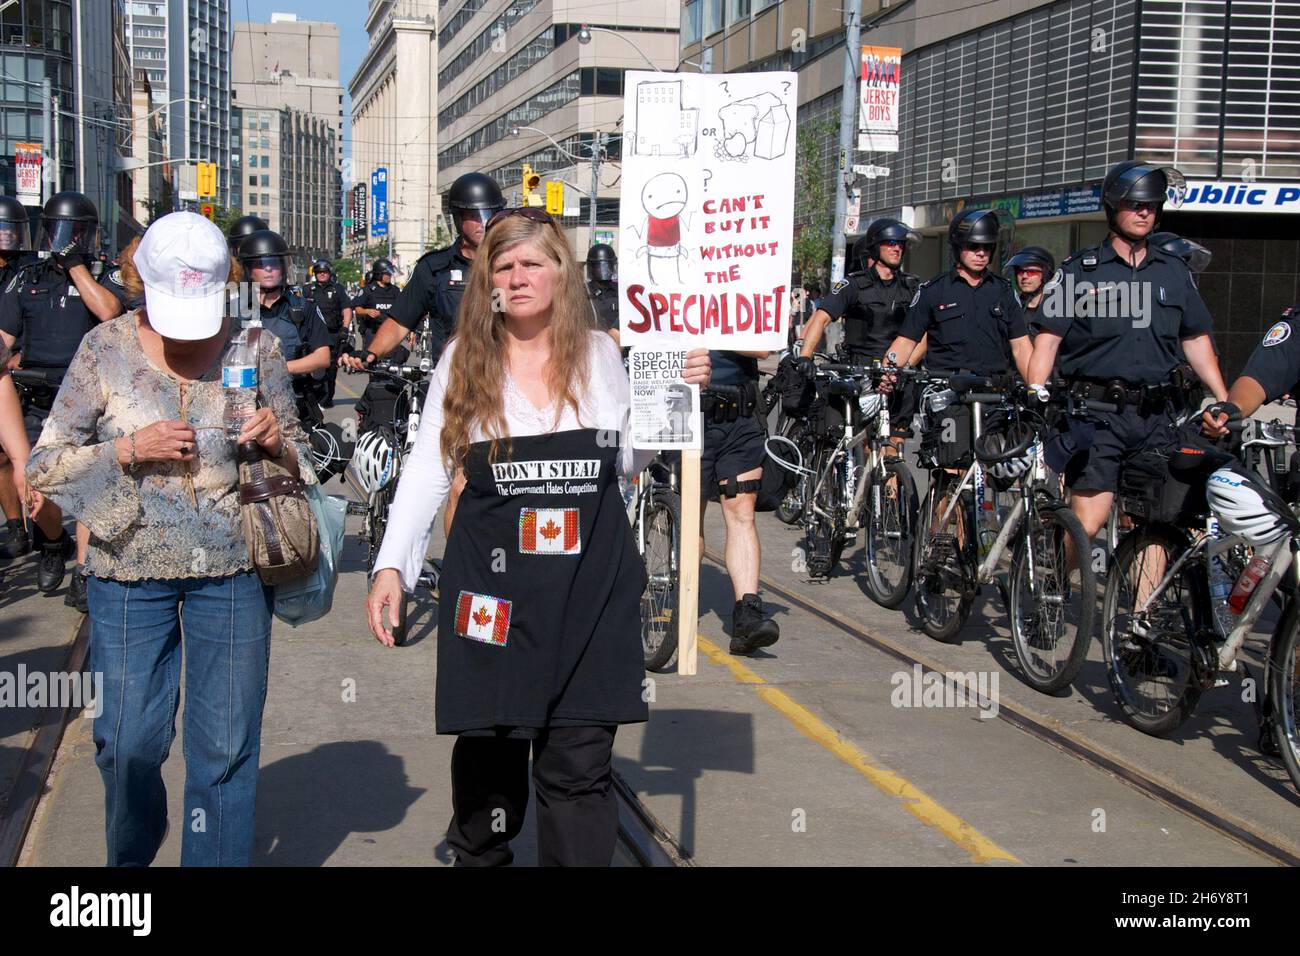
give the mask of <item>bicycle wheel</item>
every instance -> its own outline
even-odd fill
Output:
[[[1020,531],[1012,562],[1009,595],[1012,642],[1026,682],[1042,693],[1052,693],[1072,683],[1084,664],[1093,632],[1096,607],[1096,581],[1090,558],[1090,542],[1078,518],[1063,503],[1040,492]],[[1078,558],[1074,568],[1066,570],[1067,541]]]
[[[834,446],[822,445],[815,452],[812,466],[815,476],[809,479],[813,484],[813,506],[807,537],[807,568],[810,578],[828,578],[839,563],[845,546],[843,510],[840,506],[840,484],[835,474],[828,474],[833,465]]]
[[[901,605],[911,587],[912,579],[913,532],[916,518],[916,495],[915,482],[905,464],[900,461],[885,462],[883,473],[874,469],[868,477],[864,497],[867,561],[868,567],[865,583],[868,596],[882,607],[893,609]]]
[[[1202,691],[1194,680],[1193,655],[1197,652],[1192,642],[1205,621],[1205,608],[1198,595],[1209,591],[1196,562],[1185,564],[1163,593],[1140,618],[1135,612],[1139,602],[1153,591],[1172,564],[1189,545],[1185,535],[1170,527],[1156,524],[1139,527],[1122,540],[1113,559],[1104,594],[1102,638],[1105,663],[1112,690],[1126,721],[1143,732],[1157,737],[1172,732],[1192,714]]]
[[[1272,720],[1277,748],[1295,787],[1300,791],[1300,729],[1297,724],[1300,707],[1300,615],[1288,612],[1283,617],[1273,638],[1270,648],[1268,689]]]
[[[956,643],[956,638],[969,616],[974,596],[966,552],[971,541],[967,510],[964,501],[953,509],[942,527],[936,527],[939,505],[957,485],[950,475],[939,471],[933,479],[921,511],[916,539],[914,575],[916,608],[922,622],[922,628],[929,637],[944,643]]]
[[[634,528],[635,539],[643,542],[647,581],[641,604],[643,656],[645,669],[655,671],[666,669],[677,653],[677,612],[680,550],[680,499],[674,491],[656,491],[644,507],[644,528]]]
[[[800,476],[793,486],[786,492],[775,510],[776,517],[786,525],[796,525],[802,516],[804,508],[804,496],[807,485],[805,477]],[[813,444],[807,435],[807,428],[800,422],[786,417],[785,413],[781,411],[776,433],[792,440],[800,449],[801,457],[806,463],[813,450]],[[785,458],[791,458],[791,449],[783,443],[776,443],[773,448]]]

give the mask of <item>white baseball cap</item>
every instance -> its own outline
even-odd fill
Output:
[[[219,228],[202,216],[191,212],[177,212],[162,217],[148,227],[133,256],[134,262],[145,288],[145,300],[149,324],[163,337],[182,340],[197,340],[211,337],[220,331],[226,305],[226,283],[230,269],[229,247]]]

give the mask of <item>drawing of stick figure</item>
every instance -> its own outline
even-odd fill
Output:
[[[637,256],[646,255],[649,282],[656,285],[655,260],[673,260],[678,282],[682,282],[681,261],[689,255],[681,243],[681,223],[688,196],[686,181],[677,173],[665,172],[652,177],[643,187],[641,197],[647,216],[643,229],[638,230],[635,226],[628,227],[646,243],[638,249]]]

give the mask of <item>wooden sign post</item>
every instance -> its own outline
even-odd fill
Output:
[[[681,464],[680,506],[681,522],[677,620],[678,636],[678,674],[692,676],[697,673],[699,575],[701,558],[700,483],[701,452],[697,450],[683,450]]]

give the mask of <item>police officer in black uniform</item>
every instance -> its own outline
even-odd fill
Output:
[[[1182,354],[1202,383],[1221,402],[1227,396],[1211,334],[1211,317],[1196,288],[1186,262],[1148,242],[1159,220],[1173,175],[1176,183],[1180,174],[1132,159],[1114,166],[1103,180],[1102,195],[1110,231],[1106,240],[1067,257],[1044,292],[1042,329],[1035,342],[1028,383],[1042,387],[1055,362],[1070,390],[1090,399],[1121,405],[1119,413],[1095,413],[1100,421],[1089,448],[1076,455],[1066,472],[1072,507],[1089,537],[1096,536],[1109,514],[1123,461],[1135,454],[1173,441],[1171,414],[1201,399],[1192,379],[1181,372]]]
[[[920,236],[903,222],[891,218],[879,218],[872,221],[863,235],[855,241],[852,252],[853,268],[844,279],[835,284],[807,323],[799,355],[809,361],[802,364],[806,372],[829,322],[844,319],[843,347],[851,363],[864,364],[883,358],[899,332],[910,302],[919,288],[918,277],[902,269],[902,260],[909,244],[920,242]],[[891,427],[897,437],[907,435],[915,407],[914,390],[909,387],[898,387],[890,402]]]
[[[1041,246],[1027,246],[1011,257],[1003,268],[1014,275],[1017,298],[1023,310],[1026,323],[1033,337],[1041,326],[1043,293],[1047,280],[1053,276],[1056,268],[1054,259],[1050,252]]]
[[[919,285],[895,340],[889,347],[886,361],[899,365],[918,365],[922,353],[928,369],[940,373],[964,372],[982,376],[1002,375],[1014,368],[1025,375],[1032,350],[1022,310],[1009,281],[988,268],[999,242],[998,214],[990,210],[965,210],[951,221],[948,234],[955,267]]]
[[[26,209],[14,197],[0,196],[0,290],[4,289],[15,276],[31,249],[29,220]],[[6,521],[7,536],[0,548],[0,558],[13,559],[26,554],[31,548],[31,539],[23,519],[23,512],[14,483],[11,462],[0,450],[0,506]]]
[[[1226,400],[1209,405],[1202,414],[1204,432],[1214,437],[1224,437],[1229,433],[1225,426],[1228,420],[1249,417],[1262,405],[1287,395],[1300,395],[1300,305],[1291,305],[1283,311],[1278,322],[1270,327],[1248,361],[1239,378],[1233,383]]]
[[[504,208],[504,199],[495,181],[482,173],[466,173],[456,179],[448,193],[448,204],[458,236],[450,246],[424,254],[417,262],[409,280],[383,326],[368,345],[368,351],[377,357],[383,357],[393,350],[409,332],[416,329],[424,315],[428,314],[431,324],[434,362],[440,356],[443,345],[454,331],[457,312],[468,276],[470,262],[481,241],[488,220]],[[361,369],[363,360],[346,356],[341,359],[345,366]]]
[[[377,359],[370,346],[402,293],[393,282],[395,268],[388,259],[380,259],[373,262],[370,281],[354,301],[353,311],[362,336],[362,347],[359,352],[367,365]],[[402,391],[401,387],[390,379],[372,377],[355,409],[360,417],[358,433],[362,433],[374,427],[391,423],[393,416],[393,406]],[[399,364],[406,362],[410,355],[406,345],[398,345],[388,352],[387,360]]]
[[[41,373],[48,384],[27,388],[23,400],[24,421],[30,443],[36,444],[62,378],[86,333],[98,322],[112,319],[125,310],[106,274],[96,283],[88,267],[98,245],[98,216],[94,204],[80,192],[64,191],[53,195],[43,207],[38,248],[51,256],[24,264],[0,291],[0,337],[8,348],[20,353],[20,368]],[[64,531],[57,540],[48,540],[61,525],[61,512],[47,501],[37,520],[37,538],[41,552],[37,586],[44,593],[54,592],[63,582],[66,558],[73,554],[73,541]],[[78,570],[65,601],[72,606],[84,606],[85,582],[80,572],[89,535],[78,525],[77,544]]]
[[[287,276],[289,249],[282,237],[270,230],[259,230],[248,234],[239,243],[239,259],[247,279],[257,286],[261,326],[278,340],[292,380],[301,424],[307,433],[324,421],[319,404],[324,394],[324,379],[330,365],[330,351],[333,341],[319,308],[306,302],[289,289]]]
[[[617,259],[614,249],[606,243],[597,243],[588,250],[586,264],[587,293],[598,327],[606,331],[618,342],[619,338]]]
[[[325,392],[322,404],[324,408],[333,408],[337,371],[336,363],[344,342],[349,334],[353,314],[350,300],[345,291],[333,278],[331,265],[327,259],[319,258],[312,262],[313,280],[302,289],[302,296],[306,302],[316,306],[324,318],[333,342],[331,349],[331,363],[324,381]]]

